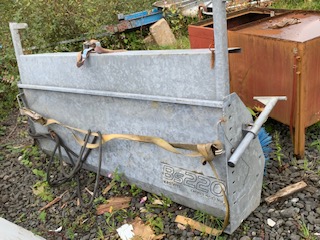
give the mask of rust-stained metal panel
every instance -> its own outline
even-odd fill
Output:
[[[237,92],[241,99],[250,107],[254,107],[258,105],[253,99],[254,96],[284,95],[288,97],[287,101],[279,103],[271,113],[271,117],[284,123],[290,125],[290,116],[292,111],[293,91],[293,80],[294,76],[293,72],[294,58],[294,50],[297,49],[297,43],[291,42],[282,42],[275,39],[267,39],[263,37],[256,37],[252,35],[240,34],[230,31],[229,34],[229,46],[241,46],[242,51],[241,54],[235,54],[229,55],[230,61],[230,83],[232,92]]]
[[[287,96],[288,101],[279,103],[270,114],[271,117],[285,124],[289,125],[293,135],[294,141],[294,150],[296,155],[304,156],[305,136],[305,128],[319,121],[320,121],[320,56],[319,52],[320,46],[320,12],[310,11],[297,11],[285,12],[281,11],[278,16],[266,18],[251,22],[239,21],[237,26],[229,27],[228,35],[229,41],[229,46],[234,47],[234,46],[241,47],[243,53],[229,55],[230,73],[230,82],[231,90],[237,93],[245,104],[250,107],[255,107],[257,103],[253,102],[253,96],[258,96],[283,95]],[[194,37],[190,32],[189,28],[191,47],[193,47],[194,38],[196,40],[196,48],[206,47],[214,41],[212,39],[210,43],[210,35],[207,34],[212,27],[212,23],[205,25],[195,26]],[[274,24],[285,25],[279,28],[274,28]],[[292,24],[282,24],[293,20]]]
[[[320,96],[319,92],[320,86],[320,55],[318,54],[320,47],[320,12],[304,12],[298,11],[280,16],[268,21],[264,20],[247,25],[234,28],[229,31],[229,45],[232,46],[236,45],[242,47],[242,54],[230,56],[230,73],[231,89],[236,92],[249,107],[255,107],[251,97],[259,95],[286,95],[289,101],[279,103],[273,111],[270,116],[279,121],[290,126],[293,131],[294,141],[294,150],[296,155],[304,156],[305,136],[305,128],[319,121],[320,119]],[[276,23],[283,23],[287,19],[294,19],[298,23],[278,28],[269,28]]]
[[[304,111],[304,115],[306,115],[305,122],[305,126],[309,126],[319,121],[320,121],[320,33],[319,37],[309,41],[305,42],[302,49],[301,60],[302,65],[300,70],[301,72],[301,79],[304,83],[303,95],[305,93]],[[320,18],[319,21],[320,24]]]

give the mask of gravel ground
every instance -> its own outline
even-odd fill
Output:
[[[156,234],[165,234],[164,239],[215,239],[198,231],[187,228],[178,227],[174,220],[177,214],[188,216],[197,220],[220,223],[213,218],[202,213],[171,202],[170,199],[160,198],[170,206],[158,206],[150,204],[158,197],[128,185],[116,176],[112,179],[105,177],[101,177],[101,184],[93,207],[86,209],[79,206],[75,192],[75,182],[67,183],[59,187],[50,189],[44,180],[44,173],[48,160],[47,156],[34,145],[34,141],[27,135],[28,129],[26,121],[14,111],[7,120],[0,125],[0,216],[40,235],[47,239],[113,239],[119,239],[115,230],[123,224],[131,221],[138,216],[152,227]],[[216,239],[251,239],[255,240],[264,239],[290,239],[294,240],[303,239],[320,239],[320,157],[316,147],[310,147],[311,143],[320,138],[320,126],[309,128],[307,134],[306,158],[302,160],[296,160],[292,155],[293,150],[288,127],[271,120],[267,124],[267,128],[272,134],[279,133],[279,143],[273,143],[273,148],[278,150],[278,155],[273,154],[267,166],[267,172],[264,180],[261,204],[242,224],[232,236],[224,234]],[[97,216],[96,207],[107,199],[115,196],[131,196],[132,200],[128,209]],[[269,196],[288,185],[302,180],[308,184],[307,188],[287,198],[269,205],[264,201],[265,197]],[[88,189],[93,189],[95,174],[82,170],[80,177],[89,181]],[[62,193],[65,193],[60,201],[49,208],[41,212],[40,208]],[[107,194],[102,197],[102,190],[112,182],[116,183]],[[275,157],[281,156],[281,169]],[[146,196],[148,200],[144,203],[140,203],[141,199]],[[52,231],[57,229],[62,226],[62,231]]]

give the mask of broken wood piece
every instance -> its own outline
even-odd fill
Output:
[[[67,191],[65,191],[65,192],[61,194],[61,195],[57,197],[46,205],[39,210],[40,211],[42,211],[50,207],[61,200],[63,196]]]
[[[65,202],[60,208],[61,209],[63,209],[68,203],[69,202]]]
[[[300,181],[300,182],[293,184],[290,185],[280,190],[273,195],[269,196],[270,197],[265,198],[265,201],[269,204],[279,200],[280,199],[287,196],[291,195],[296,192],[300,191],[307,187],[307,185],[304,181]]]
[[[111,199],[107,200],[107,203],[99,205],[97,208],[97,215],[100,215],[106,212],[107,212],[111,213],[112,211],[117,210],[128,208],[130,205],[131,199],[133,198],[129,197],[115,197],[113,198],[109,198]]]
[[[175,220],[176,223],[180,223],[181,224],[190,226],[191,229],[195,229],[204,233],[210,234],[216,236],[220,235],[223,232],[220,230],[218,230],[205,225],[192,219],[179,215],[178,215]]]
[[[91,191],[86,187],[85,186],[85,190],[92,196],[93,196],[93,192]]]
[[[106,195],[111,189],[115,184],[115,182],[111,182],[102,192],[103,195]]]
[[[182,224],[178,223],[177,225],[178,229],[182,230],[186,230],[186,226]]]

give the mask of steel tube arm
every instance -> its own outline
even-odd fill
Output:
[[[258,100],[266,105],[264,109],[254,123],[252,127],[240,143],[228,161],[228,166],[231,167],[235,167],[235,166],[240,158],[251,142],[256,136],[264,123],[267,120],[270,113],[276,104],[279,100],[285,100],[288,98],[284,97],[255,97],[254,99]]]

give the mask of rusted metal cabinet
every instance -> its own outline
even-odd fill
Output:
[[[253,7],[237,11],[231,12],[227,14],[227,28],[229,29],[259,20],[282,14],[289,11],[287,10],[279,10],[264,8]],[[213,29],[213,22],[212,18],[208,18],[210,19],[203,20],[195,24],[189,25],[188,28],[189,37],[191,48],[195,49],[198,48],[209,48],[209,46],[213,46],[213,41],[214,37],[212,29]]]
[[[241,54],[229,54],[230,72],[230,81],[231,91],[237,93],[245,104],[250,107],[258,106],[253,100],[253,96],[261,96],[284,95],[288,97],[288,101],[279,103],[272,112],[270,116],[276,120],[290,126],[292,130],[294,143],[294,153],[301,157],[304,155],[305,141],[305,128],[319,121],[320,119],[320,12],[308,11],[290,11],[274,17],[269,17],[248,23],[229,28],[228,31],[229,46],[233,46],[241,47],[242,51]],[[277,23],[280,25],[286,21],[285,19],[289,20],[293,19],[297,19],[297,23],[279,28],[274,28]],[[208,47],[208,39],[201,40],[193,48]],[[198,40],[202,35],[198,31]]]
[[[241,46],[242,50],[242,54],[234,55],[230,55],[230,79],[232,91],[237,92],[241,98],[248,106],[252,107],[256,106],[251,97],[259,95],[284,95],[288,97],[288,101],[279,103],[271,113],[271,117],[291,127],[294,131],[294,153],[301,156],[304,156],[305,140],[305,128],[319,121],[320,121],[320,53],[320,12],[306,12],[296,11],[273,18],[234,28],[229,31],[229,45],[234,46]],[[291,25],[284,23],[292,21],[297,23]]]

